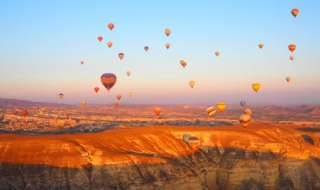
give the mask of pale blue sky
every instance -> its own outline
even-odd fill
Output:
[[[122,94],[121,103],[144,103],[215,104],[221,100],[229,104],[238,104],[242,99],[252,104],[320,104],[320,61],[319,57],[320,31],[320,17],[318,12],[320,0],[288,0],[284,1],[274,0],[243,0],[215,1],[211,0],[187,1],[180,0],[172,1],[74,1],[16,1],[0,1],[0,55],[1,59],[0,82],[0,97],[52,102],[79,103],[83,98],[89,103],[116,103],[116,94]],[[118,81],[108,94],[100,82],[100,75],[108,72],[116,74]],[[261,83],[261,89],[257,94],[252,90],[250,85],[255,82]],[[300,8],[300,14],[295,19],[291,14],[292,8]],[[297,50],[292,54],[288,49],[288,45],[292,43],[297,44]],[[164,28],[170,28],[172,32],[168,38],[164,33]],[[193,90],[188,84],[191,79],[197,82]],[[111,32],[107,26],[109,22],[115,23],[115,27]],[[188,65],[183,69],[179,62],[182,58]],[[121,51],[126,55],[121,62],[118,55]],[[101,43],[96,39],[100,34],[105,38]],[[97,94],[92,90],[96,85],[101,89]],[[292,80],[288,85],[284,79],[289,75]],[[61,100],[57,97],[61,91],[66,96]],[[109,49],[105,44],[112,40],[113,46]],[[165,43],[171,43],[171,49],[165,49]],[[150,48],[147,53],[143,48],[146,44]],[[294,62],[289,59],[290,55],[296,56]],[[132,72],[130,78],[125,74],[128,70]],[[265,44],[263,49],[258,48],[259,43]],[[216,57],[214,51],[220,51],[221,55]],[[133,93],[131,99],[127,95],[128,91]],[[81,60],[85,61],[84,65],[79,64]]]

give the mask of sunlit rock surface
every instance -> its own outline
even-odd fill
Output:
[[[251,123],[246,129],[240,126],[190,127],[159,126],[139,127],[126,127],[98,133],[54,135],[22,135],[6,134],[0,135],[0,189],[140,189],[240,189],[320,189],[320,133],[295,130],[297,126],[285,124],[270,125],[258,123]],[[200,139],[198,146],[190,146],[183,138],[184,134]],[[313,140],[313,145],[300,136],[305,134]]]

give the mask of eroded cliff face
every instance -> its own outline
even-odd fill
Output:
[[[248,129],[244,129],[238,126],[228,127],[149,127],[122,129],[93,134],[84,134],[41,136],[0,135],[0,189],[140,189],[211,189],[215,190],[228,189],[320,189],[320,161],[319,134],[313,133],[307,134],[314,139],[314,145],[304,141],[301,137],[302,132],[295,131],[293,126],[284,125],[278,126],[273,126],[261,124],[254,124]],[[198,137],[200,141],[199,147],[192,147],[182,140],[182,136],[186,134]]]

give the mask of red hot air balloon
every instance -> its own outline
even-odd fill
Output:
[[[103,37],[102,36],[98,36],[97,38],[100,43],[103,39]]]
[[[117,102],[113,104],[115,105],[113,106],[118,107],[119,105],[119,103]]]
[[[106,73],[101,76],[101,81],[102,83],[108,91],[113,87],[117,80],[116,74],[115,76],[113,73]]]
[[[21,111],[22,116],[24,116],[25,117],[28,113],[29,112],[25,109]]]
[[[121,99],[121,95],[119,94],[115,97],[119,100]]]
[[[99,87],[95,87],[94,90],[96,93],[99,91]]]
[[[113,27],[114,29],[114,24],[113,23],[109,23],[108,26],[108,27],[112,32]]]

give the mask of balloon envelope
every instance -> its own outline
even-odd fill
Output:
[[[113,73],[104,73],[101,77],[101,81],[102,83],[108,91],[113,87],[117,80],[116,74],[115,76]]]
[[[98,36],[97,38],[100,43],[103,39],[103,37],[102,36]]]
[[[22,116],[24,116],[25,117],[28,113],[29,112],[25,109],[21,111]]]
[[[82,100],[81,103],[84,107],[86,105],[86,101],[84,100]]]
[[[171,33],[171,30],[168,28],[165,29],[165,33],[168,37]]]
[[[108,43],[107,41],[107,45],[110,49],[112,45],[112,42],[109,41]]]
[[[114,29],[114,24],[113,23],[109,23],[108,26],[108,27],[112,32],[113,27]]]
[[[293,9],[292,9],[291,13],[295,18],[299,13],[299,9],[295,8]]]
[[[216,112],[216,110],[214,106],[211,106],[207,108],[206,111],[209,117],[213,117],[213,116]]]
[[[118,107],[119,105],[119,103],[117,102],[113,104],[115,105],[113,106]]]
[[[127,76],[130,76],[132,74],[130,73],[132,72],[128,71],[126,72]]]
[[[221,54],[220,53],[219,51],[216,51],[215,54],[217,57]]]
[[[290,56],[290,60],[294,60],[294,56]]]
[[[150,49],[149,48],[148,46],[145,46],[144,49],[146,52]]]
[[[242,114],[241,116],[240,114],[239,121],[243,127],[245,127],[249,125],[251,121],[251,116],[247,114]]]
[[[79,62],[81,63],[82,66],[84,63],[84,61]]]
[[[259,48],[262,49],[264,45],[263,44],[259,44]]]
[[[286,77],[286,81],[289,82],[291,81],[291,78],[290,77]]]
[[[121,95],[119,94],[115,97],[119,100],[121,99]]]
[[[169,49],[171,45],[169,44],[171,43],[166,43],[165,46],[168,50]]]
[[[218,102],[216,106],[219,111],[222,112],[226,109],[226,104],[223,102],[219,102],[219,104]]]
[[[64,93],[59,93],[59,98],[62,99],[64,95],[62,94]]]
[[[155,113],[158,117],[161,113],[162,109],[159,107],[155,107],[154,110]]]
[[[294,44],[290,44],[288,47],[288,49],[292,52],[294,52],[296,49],[296,45]]]
[[[246,104],[246,102],[245,101],[241,101],[240,104],[243,108]]]
[[[252,112],[253,111],[249,108],[247,108],[243,110],[243,113],[251,116]]]
[[[181,64],[183,68],[185,68],[187,64],[184,60],[180,60],[180,64]]]
[[[94,90],[96,93],[99,91],[99,87],[95,87]]]
[[[123,53],[119,53],[118,56],[120,59],[121,61],[123,59],[124,55]]]
[[[189,84],[189,85],[192,89],[195,85],[195,81],[190,81]]]
[[[259,83],[253,83],[252,85],[252,89],[256,92],[258,92],[261,86]]]

